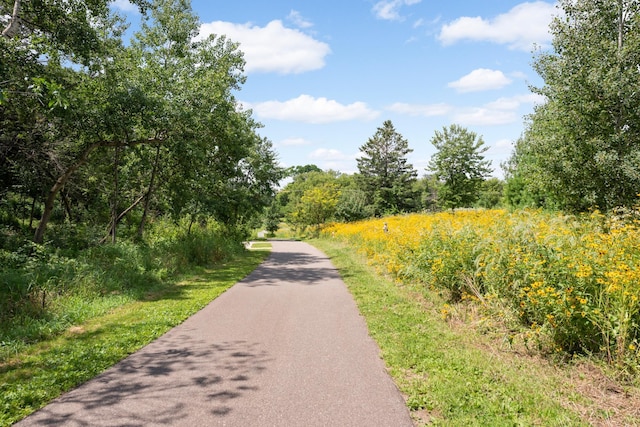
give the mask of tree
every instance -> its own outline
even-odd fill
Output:
[[[380,215],[414,210],[416,205],[416,195],[413,190],[413,184],[416,180],[417,173],[411,164],[409,164],[406,156],[413,151],[408,146],[408,142],[395,129],[391,121],[387,120],[365,144],[359,148],[363,155],[357,159],[360,186],[367,195],[369,204],[373,206],[375,215]]]
[[[322,168],[321,170],[318,166],[311,164],[307,164],[309,165],[299,166],[293,166],[286,169],[286,175],[292,177],[294,177],[298,175],[310,172],[322,172]]]
[[[501,180],[497,178],[489,178],[481,183],[479,195],[476,204],[479,207],[489,209],[499,207],[504,197],[505,187],[505,183]]]
[[[326,183],[312,188],[305,191],[300,200],[298,207],[298,215],[303,226],[313,226],[317,234],[322,225],[326,222],[334,215],[340,194],[340,191],[335,183]]]
[[[480,187],[485,177],[491,174],[490,161],[484,159],[483,153],[489,148],[484,146],[482,137],[458,125],[454,124],[443,128],[442,132],[436,131],[431,141],[437,150],[430,160],[428,168],[442,184],[438,193],[439,203],[444,207],[453,209],[459,207],[471,207],[478,198]]]
[[[338,183],[340,187],[340,194],[334,216],[337,221],[350,222],[372,217],[374,216],[373,206],[368,203],[367,194],[358,186],[358,175],[345,175],[338,176]]]
[[[544,81],[544,86],[533,90],[547,98],[546,102],[535,109],[522,142],[516,168],[524,184],[547,196],[547,202],[572,211],[583,211],[591,208],[610,209],[617,206],[630,206],[636,201],[640,180],[640,115],[640,80],[637,75],[640,62],[640,2],[636,0],[562,0],[559,5],[565,12],[553,20],[551,27],[553,38],[553,51],[538,53],[533,65]]]
[[[314,223],[309,221],[307,213],[308,209],[302,199],[306,194],[309,195],[312,190],[316,188],[330,188],[335,189],[339,188],[337,183],[339,173],[334,171],[315,171],[314,167],[310,172],[304,172],[293,176],[293,181],[286,185],[277,195],[277,199],[281,207],[286,220],[294,229],[301,230]]]
[[[107,1],[50,0],[42,2],[23,2],[24,12],[45,14],[33,8],[38,5],[72,13],[66,21],[62,15],[50,22],[51,38],[46,44],[39,45],[50,33],[40,28],[20,30],[20,35],[1,37],[0,64],[0,119],[3,126],[0,136],[0,151],[8,157],[0,159],[0,178],[11,190],[44,200],[42,215],[34,236],[35,242],[41,242],[59,199],[71,218],[74,196],[90,209],[92,223],[109,223],[109,235],[114,242],[118,224],[131,216],[135,209],[142,210],[137,231],[142,236],[145,219],[155,204],[160,213],[172,213],[179,217],[211,216],[228,225],[244,224],[261,213],[274,197],[274,188],[282,175],[270,142],[255,133],[260,125],[251,119],[251,112],[239,112],[233,94],[245,80],[243,73],[244,59],[236,44],[219,35],[197,40],[199,23],[187,0],[157,0],[151,4],[139,31],[127,46],[123,45],[117,17],[111,16]],[[66,50],[72,39],[60,38],[69,31],[64,22],[73,22],[82,18],[88,21],[84,27],[88,45]],[[23,15],[19,21],[39,22],[40,16],[30,21]],[[24,102],[13,102],[20,96]]]
[[[270,235],[274,235],[278,231],[282,217],[282,215],[279,204],[274,200],[270,206],[266,208],[263,220],[263,224],[266,230]]]

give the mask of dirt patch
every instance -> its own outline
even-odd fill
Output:
[[[86,331],[83,327],[79,326],[73,326],[69,328],[68,332],[73,335],[80,335],[85,333]]]
[[[582,363],[573,367],[569,372],[569,379],[582,398],[575,401],[567,402],[566,405],[581,415],[586,422],[597,427],[640,426],[640,391],[636,388],[623,385],[605,374],[602,370],[593,364]]]

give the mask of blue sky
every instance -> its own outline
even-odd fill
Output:
[[[259,134],[271,140],[283,166],[314,164],[321,168],[350,173],[357,172],[356,160],[361,154],[359,149],[386,120],[391,120],[397,131],[407,139],[412,152],[408,158],[421,176],[435,150],[430,141],[435,131],[455,123],[477,133],[489,148],[485,155],[494,165],[494,176],[502,177],[500,162],[510,157],[513,142],[522,134],[525,117],[541,100],[529,90],[529,85],[540,86],[542,82],[531,66],[534,46],[548,49],[551,39],[548,28],[553,15],[558,13],[554,1],[473,0],[334,0],[312,1],[274,0],[240,0],[228,1],[192,0],[192,8],[202,22],[201,35],[224,34],[238,43],[245,55],[247,82],[236,96],[243,106],[253,110],[255,119],[264,125]],[[129,8],[125,0],[118,0],[113,5],[125,11]]]

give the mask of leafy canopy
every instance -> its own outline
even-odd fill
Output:
[[[438,193],[440,205],[448,208],[471,207],[478,198],[480,188],[484,180],[492,171],[489,161],[484,159],[483,153],[489,148],[484,145],[483,139],[473,132],[456,124],[452,124],[448,128],[444,127],[442,131],[436,131],[431,141],[437,150],[430,160],[428,168],[442,184]]]

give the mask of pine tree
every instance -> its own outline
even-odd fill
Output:
[[[395,129],[391,121],[387,120],[365,144],[361,146],[360,151],[364,154],[356,160],[360,174],[359,179],[360,187],[366,192],[369,202],[373,207],[376,215],[410,211],[416,208],[416,195],[413,189],[413,184],[416,180],[417,172],[407,160],[407,155],[413,151],[408,146],[408,142]]]

